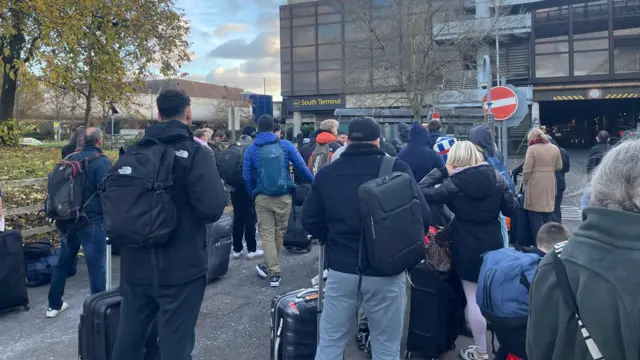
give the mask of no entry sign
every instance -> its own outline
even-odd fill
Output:
[[[438,112],[433,112],[432,116],[432,120],[440,120],[440,116]]]
[[[516,94],[512,89],[502,86],[491,88],[491,111],[494,115],[494,120],[501,121],[508,119],[513,116],[518,108],[518,98]],[[488,113],[488,98],[486,93],[483,98],[483,103],[484,111]]]

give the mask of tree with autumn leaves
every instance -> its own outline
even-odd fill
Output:
[[[0,0],[3,9],[0,15],[0,62],[2,66],[2,93],[0,101],[0,141],[2,141],[2,124],[11,122],[15,105],[18,80],[17,74],[26,74],[49,86],[67,90],[82,98],[84,103],[84,121],[87,126],[96,100],[100,104],[116,104],[120,107],[131,105],[132,94],[151,74],[152,66],[163,76],[175,76],[182,65],[190,60],[189,44],[186,38],[189,32],[189,25],[175,5],[175,0]]]

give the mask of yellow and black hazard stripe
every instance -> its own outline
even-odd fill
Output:
[[[605,97],[605,99],[622,99],[635,98],[640,97],[640,94],[638,93],[619,93],[617,94],[607,94]]]
[[[553,96],[553,100],[583,100],[585,99],[584,96],[578,95],[570,95],[568,96]]]

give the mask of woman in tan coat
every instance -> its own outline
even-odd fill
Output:
[[[523,179],[525,187],[525,195],[524,208],[528,211],[529,221],[529,226],[533,239],[535,239],[539,229],[546,223],[552,221],[552,217],[555,205],[555,198],[557,191],[555,175],[556,171],[561,170],[563,165],[560,151],[557,147],[549,142],[542,130],[535,128],[528,133],[529,146],[526,154],[523,171]]]

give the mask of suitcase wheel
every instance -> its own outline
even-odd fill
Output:
[[[413,357],[413,353],[407,350],[406,352],[405,350],[405,359],[412,359]]]
[[[30,309],[31,308],[27,305],[24,305],[23,307],[25,311],[29,311]]]
[[[285,247],[286,250],[292,253],[299,254],[309,253],[311,250],[311,246],[310,246],[306,248],[293,247],[289,246],[290,247]]]

